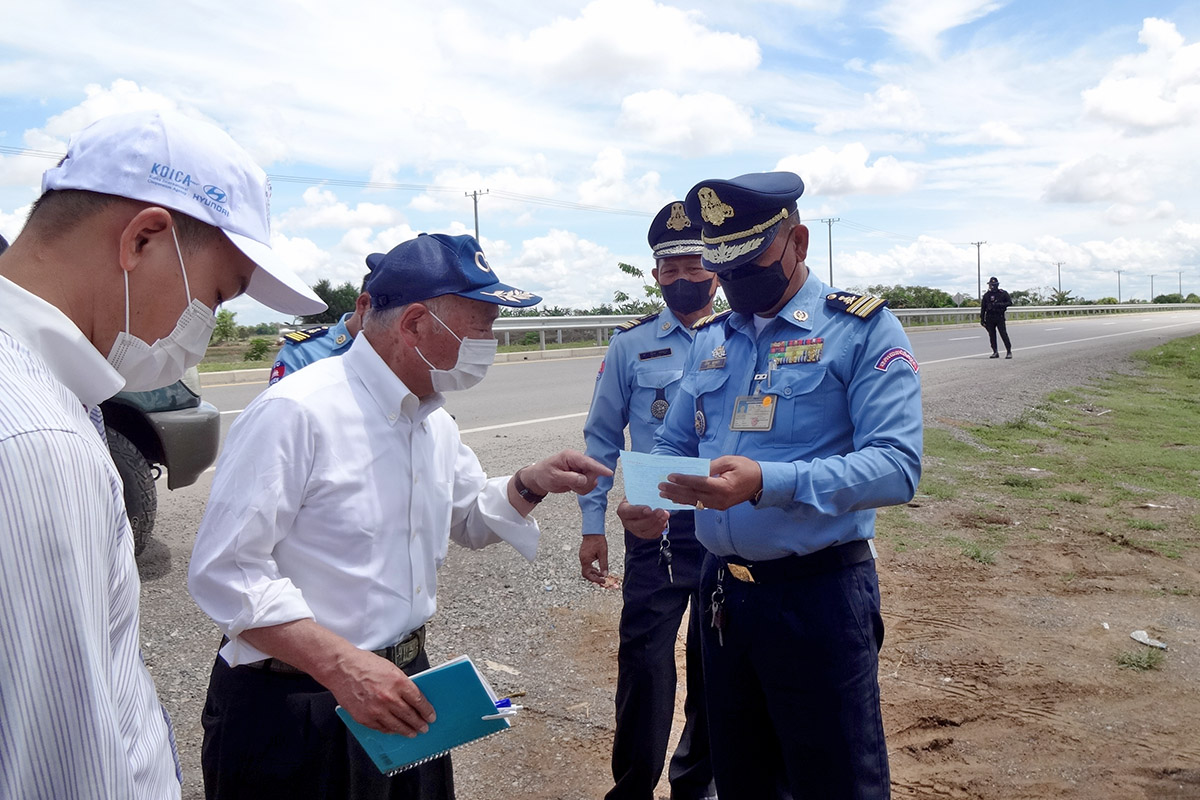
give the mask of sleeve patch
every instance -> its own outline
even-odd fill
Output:
[[[272,385],[280,380],[286,374],[286,365],[281,361],[276,361],[270,373],[268,385]]]
[[[915,358],[906,350],[898,346],[887,351],[883,354],[875,365],[875,369],[884,372],[888,371],[889,367],[896,361],[902,361],[908,364],[912,369],[914,373],[919,372],[919,365]]]

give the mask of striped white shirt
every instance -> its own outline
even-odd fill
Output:
[[[139,582],[120,478],[85,404],[92,407],[121,389],[124,382],[69,319],[52,306],[0,276],[0,798],[178,798],[181,792],[169,726],[139,652]]]

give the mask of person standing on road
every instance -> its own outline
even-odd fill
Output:
[[[286,375],[291,374],[309,364],[332,355],[341,355],[348,351],[354,339],[361,330],[363,317],[370,306],[370,298],[365,288],[371,273],[363,277],[362,286],[353,311],[345,313],[335,325],[293,332],[284,335],[284,341],[269,375],[269,385],[273,385]]]
[[[643,540],[625,532],[625,560],[616,699],[616,725],[612,761],[614,785],[606,800],[651,800],[662,772],[674,714],[676,685],[675,644],[682,616],[690,605],[686,652],[685,725],[669,769],[673,800],[694,800],[714,796],[701,675],[698,582],[704,550],[695,537],[693,511],[674,512],[658,541]],[[689,219],[680,200],[667,204],[653,220],[647,237],[657,266],[651,272],[661,289],[667,308],[618,327],[602,363],[584,433],[587,454],[614,469],[628,427],[633,451],[649,452],[658,426],[677,395],[692,337],[691,324],[711,313],[716,277],[701,264],[700,224]],[[602,586],[609,571],[604,519],[611,479],[602,478],[594,491],[579,498],[583,534],[579,554],[583,577]]]
[[[325,306],[269,249],[269,183],[265,174],[229,136],[213,126],[167,112],[140,112],[102,118],[74,137],[63,160],[43,175],[42,190],[21,233],[0,258],[0,798],[178,798],[182,790],[171,725],[140,655],[138,573],[120,477],[108,451],[99,404],[122,390],[143,391],[172,384],[202,358],[214,326],[214,309],[244,292],[284,314],[316,313]]]
[[[883,630],[873,548],[875,508],[911,500],[921,471],[922,420],[918,366],[903,330],[882,299],[831,289],[805,266],[809,232],[796,216],[803,183],[795,174],[776,171],[701,182],[687,194],[687,216],[702,220],[703,265],[716,272],[732,311],[701,319],[677,397],[656,436],[655,454],[711,458],[710,477],[671,474],[659,487],[662,497],[696,507],[696,536],[708,551],[701,576],[704,675],[715,785],[721,798],[887,798],[890,784],[877,673]],[[658,538],[668,513],[622,501],[617,511],[628,530],[644,538]]]
[[[1011,297],[1008,292],[999,288],[999,280],[993,276],[988,281],[989,291],[984,294],[981,303],[981,323],[988,333],[992,353],[990,358],[998,358],[997,337],[997,331],[1006,347],[1006,359],[1012,359],[1012,350],[1010,340],[1006,330],[1006,309],[1012,305]]]
[[[482,380],[497,351],[492,327],[501,306],[530,307],[541,298],[499,282],[473,236],[422,235],[367,260],[375,265],[367,286],[371,301],[362,333],[344,356],[317,362],[262,392],[235,421],[217,467],[210,499],[196,539],[187,582],[191,595],[227,637],[215,658],[203,714],[202,772],[210,800],[237,798],[451,798],[455,795],[449,755],[387,778],[379,771],[334,711],[339,704],[362,724],[385,732],[420,735],[437,713],[408,677],[430,666],[424,650],[425,625],[436,609],[437,570],[445,558],[449,540],[474,549],[505,540],[529,560],[534,559],[540,530],[529,514],[548,492],[586,492],[611,471],[579,452],[565,451],[518,470],[512,477],[488,478],[444,408],[444,392],[469,388]]]

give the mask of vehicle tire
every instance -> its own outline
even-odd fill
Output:
[[[124,486],[124,500],[133,536],[135,555],[140,554],[148,542],[154,526],[157,508],[157,498],[153,472],[148,461],[130,440],[114,428],[105,426],[110,452]]]

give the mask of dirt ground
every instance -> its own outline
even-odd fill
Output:
[[[924,545],[912,547],[912,537],[888,530],[886,513],[879,532],[879,570],[887,634],[881,655],[880,678],[895,797],[1018,800],[1024,798],[1147,799],[1200,797],[1200,556],[1192,547],[1174,559],[1105,530],[1114,510],[1071,505],[1069,512],[1048,512],[1044,503],[989,494],[985,486],[969,503],[918,496],[908,507],[890,511],[929,532]],[[564,609],[551,620],[556,633],[543,642],[545,662],[570,665],[566,679],[587,702],[559,713],[530,709],[513,732],[461,750],[456,756],[459,797],[518,797],[549,800],[602,797],[606,790],[612,723],[611,694],[615,673],[619,592],[583,613]],[[1168,508],[1123,507],[1115,512],[1159,523],[1175,536],[1195,523],[1200,503],[1175,497]],[[1117,655],[1146,649],[1128,636],[1140,628],[1169,645],[1161,667],[1142,672],[1119,668]],[[945,537],[968,538],[983,529],[1006,531],[1008,543],[997,550],[992,564],[979,563],[945,542]],[[656,796],[667,798],[665,780]]]

